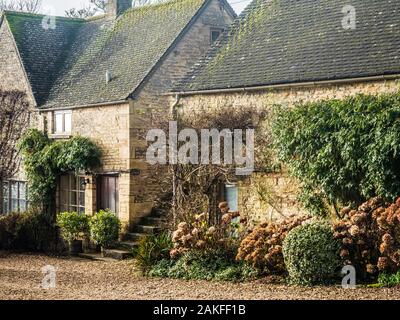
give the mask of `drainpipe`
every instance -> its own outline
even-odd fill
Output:
[[[173,193],[172,204],[173,222],[175,228],[177,224],[177,195],[176,197],[177,189],[177,164],[172,164],[172,179]],[[177,108],[179,104],[180,100],[180,95],[176,93],[174,102],[171,106],[170,112],[172,121],[178,121],[178,115]]]

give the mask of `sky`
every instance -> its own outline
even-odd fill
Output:
[[[89,0],[70,0],[66,1],[62,0],[43,0],[43,11],[48,14],[56,15],[61,16],[59,15],[64,15],[65,10],[74,7],[80,8],[89,4]],[[252,0],[228,0],[237,13],[240,13]]]

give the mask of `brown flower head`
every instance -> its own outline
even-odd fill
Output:
[[[342,249],[340,252],[340,254],[341,258],[345,258],[349,256],[349,251],[346,249]]]
[[[377,267],[375,265],[371,264],[367,264],[366,269],[367,273],[372,274],[376,273],[377,271]]]
[[[386,257],[379,257],[377,266],[380,271],[382,271],[386,270],[389,266],[389,259]]]
[[[392,244],[394,241],[393,237],[388,233],[387,233],[383,235],[382,240],[384,243],[388,244]]]

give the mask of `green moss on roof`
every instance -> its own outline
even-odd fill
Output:
[[[183,91],[219,89],[338,79],[362,77],[400,73],[400,1],[362,0],[352,0],[351,5],[356,8],[357,25],[355,30],[345,30],[342,26],[343,15],[342,8],[350,3],[346,0],[254,0],[206,57],[187,76],[175,90]]]
[[[59,106],[71,106],[85,104],[101,103],[126,99],[130,94],[134,92],[153,68],[176,40],[181,33],[208,0],[177,0],[164,3],[131,9],[127,11],[115,21],[109,21],[105,19],[86,23],[72,45],[71,52],[53,87],[48,100],[43,107],[48,108]],[[105,77],[106,71],[110,71],[112,75],[112,81],[106,84]]]
[[[175,0],[128,10],[115,21],[110,20],[105,15],[86,20],[61,17],[56,17],[56,28],[45,30],[42,26],[44,15],[12,12],[5,12],[6,20],[15,40],[34,92],[39,107],[48,108],[91,104],[125,99],[134,92],[200,10],[210,0]],[[113,77],[110,83],[105,82],[105,71],[111,71]]]
[[[79,30],[86,22],[82,19],[75,19],[60,17],[55,17],[55,29],[44,29],[42,22],[48,16],[35,14],[6,11],[4,14],[5,20],[14,38],[16,44],[32,88],[37,103],[43,103],[47,96],[51,86],[55,79],[57,74],[65,60],[65,55]]]

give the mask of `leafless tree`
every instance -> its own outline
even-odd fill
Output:
[[[42,0],[0,0],[0,11],[4,10],[17,11],[34,13],[38,13],[40,11],[42,3]]]
[[[29,103],[27,99],[26,94],[20,91],[0,91],[0,180],[8,179],[15,175],[15,174],[19,168],[20,160],[19,152],[17,146],[18,141],[29,125],[30,114],[29,109]]]
[[[108,0],[90,0],[91,6],[85,6],[80,9],[74,8],[65,11],[65,13],[68,17],[81,18],[88,18],[93,16],[98,13],[101,14],[106,12],[108,3]],[[159,3],[167,0],[133,0],[133,7],[137,7],[152,4]]]
[[[88,6],[86,6],[80,9],[74,8],[64,11],[67,17],[76,18],[83,18],[83,19],[92,17],[93,16],[97,13],[97,10],[95,8]]]

